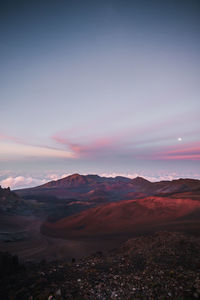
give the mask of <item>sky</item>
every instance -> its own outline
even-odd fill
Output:
[[[200,39],[200,4],[198,0],[135,1],[123,0],[104,0],[98,1],[60,0],[20,1],[1,1],[0,15],[0,182],[2,186],[14,188],[32,186],[73,173],[88,174],[96,174],[108,176],[122,175],[130,177],[141,176],[153,181],[177,178],[200,178]]]

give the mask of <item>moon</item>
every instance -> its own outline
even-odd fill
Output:
[[[181,142],[182,140],[181,136],[180,138],[179,136],[178,141]]]

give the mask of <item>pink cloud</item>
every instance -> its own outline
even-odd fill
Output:
[[[167,151],[164,151],[153,157],[166,160],[200,160],[200,143],[198,142],[195,143],[188,143],[178,147],[176,145],[175,149],[174,147],[169,147]]]
[[[134,157],[135,159],[158,160],[156,159],[165,160],[200,160],[200,146],[199,142],[188,143],[182,142],[178,145],[177,137],[175,140],[175,145],[166,146],[162,145],[160,151],[157,150],[157,142],[167,139],[163,138],[156,138],[140,140],[135,140],[134,135],[127,131],[128,132],[121,133],[107,137],[95,139],[87,143],[73,142],[68,138],[64,137],[64,132],[55,134],[53,138],[56,142],[60,144],[65,145],[74,153],[77,158],[84,157],[96,157],[100,155],[107,155],[119,153],[124,155]],[[152,143],[152,145],[148,147],[142,147],[143,142],[145,144]]]
[[[95,139],[87,143],[81,143],[73,142],[69,139],[65,137],[64,137],[59,133],[56,134],[52,136],[53,140],[60,144],[65,145],[72,151],[74,152],[76,156],[81,157],[94,156],[105,152],[109,150],[114,150],[118,143],[120,138],[117,136],[101,138]]]
[[[162,159],[171,160],[200,160],[200,154],[195,154],[197,155],[193,154],[192,155],[186,154],[188,155],[167,155],[162,157]]]
[[[36,158],[61,158],[72,159],[76,158],[75,153],[61,149],[60,149],[46,145],[42,145],[31,143],[30,141],[26,141],[20,138],[3,134],[0,134],[0,140],[1,144],[0,151],[0,159],[4,160],[5,159],[18,159],[27,157],[31,157],[31,159]]]
[[[168,142],[171,143],[176,142],[178,137],[178,129],[183,120],[185,115],[182,115],[172,118],[144,124],[143,125],[137,124],[131,128],[125,128],[113,134],[108,133],[104,134],[105,138],[100,137],[98,138],[94,137],[88,142],[80,141],[80,132],[83,132],[82,127],[88,131],[91,126],[95,126],[95,124],[88,124],[79,128],[74,128],[64,131],[60,131],[53,135],[53,140],[60,144],[67,146],[72,151],[75,153],[76,157],[89,157],[103,155],[113,153],[119,153],[123,155],[131,156],[133,154],[138,159],[148,159],[148,157],[155,159],[151,153],[154,153],[156,145]],[[199,130],[193,131],[189,129],[184,133],[184,137],[187,138],[195,137],[199,132]],[[169,127],[177,128],[169,135],[165,129]]]
[[[24,143],[24,141],[20,138],[18,138],[13,136],[2,134],[0,132],[0,140],[5,140],[14,142],[19,143]]]

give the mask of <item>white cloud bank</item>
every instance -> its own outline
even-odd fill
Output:
[[[38,176],[33,176],[35,177],[30,176],[12,175],[8,176],[8,177],[4,175],[2,179],[0,177],[0,185],[4,188],[10,187],[12,189],[16,189],[33,187],[36,186],[41,185],[48,182],[53,180],[57,180],[65,177],[71,174],[61,174],[63,175],[55,174],[48,174],[43,176],[42,175]]]
[[[11,176],[6,178],[1,181],[0,180],[0,185],[3,187],[10,187],[11,189],[15,189],[28,187],[35,186],[42,184],[46,181],[42,180],[39,179],[30,177],[19,176],[13,177]]]

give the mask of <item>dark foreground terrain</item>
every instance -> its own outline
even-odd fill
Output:
[[[1,276],[0,299],[46,299],[50,300],[57,299],[153,299],[200,299],[200,238],[180,233],[160,232],[150,236],[133,238],[124,243],[118,248],[106,253],[98,252],[86,258],[79,260],[74,260],[71,262],[61,261],[34,263],[27,263],[23,265],[19,265],[16,257],[1,254]]]

